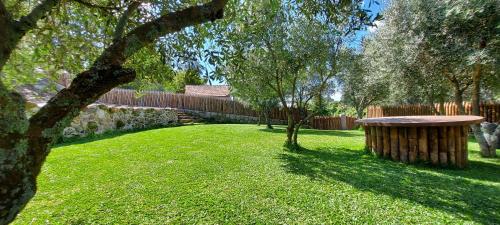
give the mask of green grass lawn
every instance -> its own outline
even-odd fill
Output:
[[[95,224],[234,223],[238,224],[259,223],[289,223],[312,224],[325,223],[348,224],[374,223],[383,224],[437,223],[450,224],[477,223],[500,224],[500,159],[479,159],[477,143],[470,141],[470,168],[466,170],[456,170],[407,165],[377,158],[363,153],[364,137],[361,131],[328,131],[302,130],[299,141],[305,149],[299,152],[287,152],[282,147],[285,137],[282,129],[271,131],[252,125],[195,125],[107,136],[107,138],[90,142],[81,141],[53,149],[39,178],[39,190],[36,196],[16,220],[14,224]]]

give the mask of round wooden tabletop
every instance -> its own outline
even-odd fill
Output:
[[[364,126],[373,126],[396,127],[429,127],[436,126],[434,127],[453,126],[461,126],[474,124],[483,122],[485,118],[478,116],[399,116],[397,117],[383,117],[371,118],[356,120],[355,123]]]

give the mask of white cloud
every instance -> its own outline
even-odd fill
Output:
[[[379,28],[384,25],[384,22],[380,20],[378,20],[374,22],[374,26],[369,26],[367,30],[368,30],[369,33],[375,33],[378,29]]]
[[[342,97],[342,93],[340,92],[336,92],[330,97],[335,101],[340,101]]]

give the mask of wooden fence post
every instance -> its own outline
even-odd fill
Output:
[[[341,114],[340,117],[340,126],[341,124],[340,128],[341,130],[345,130],[347,129],[347,125],[346,116],[343,114]]]

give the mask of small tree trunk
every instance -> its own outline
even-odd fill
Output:
[[[257,125],[260,126],[262,122],[262,118],[263,112],[261,111],[256,112],[258,113],[258,121]]]
[[[444,99],[441,95],[439,98],[439,115],[446,115],[444,104]]]
[[[430,107],[433,115],[439,115],[439,111],[436,107],[434,102],[432,100],[429,104]]]
[[[293,136],[293,144],[296,146],[298,146],[298,134],[299,130],[301,127],[303,123],[302,121],[297,124],[296,125],[294,129]]]
[[[360,110],[360,108],[356,108],[356,112],[357,116],[358,119],[362,119],[364,114],[362,107]]]
[[[456,106],[457,104],[458,114],[460,115],[464,115],[465,113],[464,107],[463,104],[463,92],[460,90],[456,88],[455,89],[455,95],[454,99]]]
[[[287,115],[287,119],[288,123],[287,128],[287,136],[286,145],[292,145],[293,143],[293,135],[295,127],[295,122],[291,113],[292,112],[288,112]]]
[[[266,108],[263,113],[264,115],[267,129],[273,129],[272,122],[271,124],[270,112],[269,108],[266,107]]]

